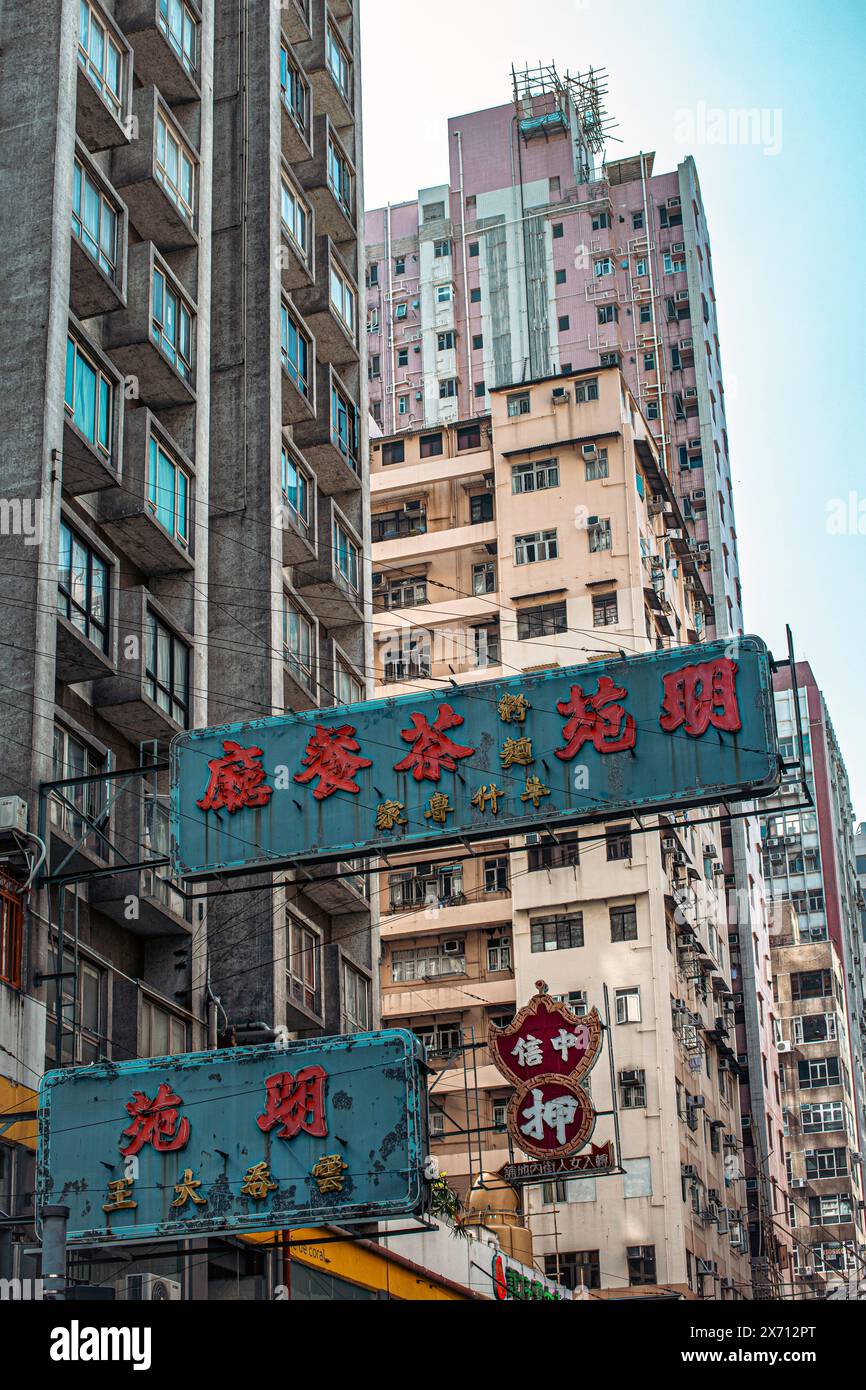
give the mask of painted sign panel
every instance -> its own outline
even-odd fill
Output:
[[[595,1128],[596,1114],[589,1095],[579,1083],[596,1062],[602,1043],[602,1022],[596,1010],[582,1017],[575,1016],[564,1003],[551,999],[544,981],[536,982],[538,992],[504,1029],[489,1025],[488,1044],[494,1063],[500,1072],[517,1086],[507,1106],[506,1125],[514,1143],[522,1150],[540,1159],[563,1157],[575,1153],[587,1143]]]
[[[389,1031],[275,1046],[233,1049],[51,1072],[42,1079],[38,1167],[39,1206],[61,1202],[70,1208],[68,1240],[105,1242],[187,1237],[217,1232],[237,1234],[416,1214],[423,1204],[425,1086],[421,1078],[423,1048],[411,1032]]]
[[[616,1168],[613,1142],[609,1140],[600,1145],[594,1145],[580,1153],[553,1158],[508,1164],[501,1169],[501,1177],[511,1184],[534,1183],[583,1175],[602,1176],[620,1171]]]
[[[720,643],[464,685],[361,704],[187,733],[174,738],[171,751],[171,856],[175,873],[188,878],[303,861],[335,859],[518,832],[657,807],[712,803],[769,794],[779,785],[779,770],[769,656],[761,640],[749,636],[729,646]]]

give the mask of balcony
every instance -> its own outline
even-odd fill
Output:
[[[297,587],[305,602],[330,630],[360,622],[363,617],[363,574],[362,561],[363,547],[361,538],[331,497],[321,500],[318,510],[318,559],[297,572]]]
[[[328,237],[318,237],[316,249],[314,285],[296,290],[295,300],[316,338],[317,354],[321,361],[340,367],[357,364],[360,359],[358,340],[358,287],[349,267]]]
[[[133,114],[138,123],[138,138],[114,156],[112,171],[115,184],[125,198],[133,225],[143,240],[156,242],[164,252],[198,245],[197,208],[199,164],[198,154],[155,87],[136,88],[133,99]]]
[[[120,480],[122,452],[123,382],[117,368],[85,333],[78,321],[70,316],[64,395],[63,487],[68,495],[77,496],[117,486]]]
[[[315,284],[315,253],[314,216],[311,208],[295,183],[291,170],[284,159],[281,174],[281,277],[284,290],[288,293],[301,289],[308,289]]]
[[[195,467],[148,408],[127,413],[124,443],[124,487],[105,494],[100,503],[100,519],[108,535],[145,575],[185,574],[194,569],[195,537]]]
[[[323,8],[322,22],[316,26],[312,39],[297,45],[299,57],[311,81],[316,111],[327,115],[335,128],[344,130],[354,125],[354,94],[355,76],[352,55],[352,37],[341,32],[340,21],[335,5],[326,3]]]
[[[142,869],[124,869],[121,861],[116,861],[116,873],[90,883],[90,903],[100,912],[134,935],[148,938],[183,937],[193,934],[192,909],[173,882],[165,865]],[[128,861],[165,858],[169,851],[169,824],[167,798],[131,793],[127,797],[118,799],[113,827],[114,843]],[[129,918],[129,902],[135,902],[137,915]]]
[[[315,372],[316,352],[315,340],[292,302],[284,298],[280,307],[280,338],[282,397],[282,424],[298,426],[316,417],[316,376]]]
[[[308,41],[312,34],[312,24],[310,11],[311,5],[311,0],[286,0],[281,7],[282,28],[290,43],[298,43]]]
[[[328,236],[339,245],[356,241],[356,197],[357,187],[354,167],[332,123],[325,114],[314,118],[313,158],[297,165],[295,170],[302,187],[307,193],[314,206],[318,232]]]
[[[307,78],[286,40],[281,44],[280,63],[281,124],[281,152],[291,166],[312,159],[314,154],[313,137],[313,115],[312,92]]]
[[[76,131],[90,151],[100,151],[125,145],[129,138],[132,85],[132,49],[114,21],[95,0],[84,0],[80,7],[77,51]]]
[[[124,307],[126,303],[128,216],[126,208],[114,189],[95,164],[81,141],[77,139],[74,170],[70,278],[70,303],[78,319],[86,319]]]
[[[293,434],[306,459],[315,471],[317,483],[321,492],[328,496],[361,489],[363,476],[360,455],[360,432],[357,406],[332,367],[317,362],[316,381],[319,412],[315,419],[298,423]]]
[[[119,654],[118,673],[111,678],[97,681],[93,688],[93,705],[105,720],[134,743],[150,740],[167,741],[189,725],[190,694],[193,688],[191,638],[181,631],[165,610],[142,585],[119,591],[116,606],[118,629],[127,639]],[[149,637],[150,614],[157,625],[157,641]],[[168,641],[158,640],[164,633]],[[185,706],[185,714],[181,717],[181,706]]]
[[[156,86],[169,102],[181,103],[200,100],[199,72],[201,35],[201,10],[197,0],[183,0],[181,7],[167,6],[166,0],[117,0],[117,18],[133,46],[135,74],[142,84]],[[176,23],[177,7],[181,11]]]
[[[358,873],[356,861],[340,861],[326,866],[309,867],[310,880],[303,884],[304,895],[318,904],[325,911],[336,916],[369,911],[370,906],[369,889],[370,880],[366,874]]]
[[[196,331],[196,307],[151,242],[142,242],[130,248],[128,309],[111,315],[107,322],[107,344],[113,359],[127,376],[136,378],[140,399],[155,410],[194,404],[196,398],[195,389],[194,342]],[[174,340],[169,336],[163,304],[171,303]]]
[[[116,638],[113,612],[117,570],[116,559],[77,517],[73,519],[64,506],[61,518],[59,560],[57,571],[56,680],[62,684],[74,684],[112,675],[115,669]]]
[[[303,456],[291,440],[284,433],[281,448],[282,497],[279,516],[283,539],[283,566],[304,565],[317,557],[317,529],[318,492],[315,479]]]

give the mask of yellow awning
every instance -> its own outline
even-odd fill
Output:
[[[0,1076],[0,1115],[36,1111],[38,1104],[38,1093],[21,1084]],[[0,1135],[0,1139],[5,1142],[19,1144],[35,1152],[37,1145],[37,1122],[35,1119],[13,1124]],[[0,1120],[0,1131],[6,1123],[6,1120]]]
[[[316,1228],[304,1228],[291,1231],[291,1260],[340,1278],[359,1287],[387,1292],[393,1299],[407,1301],[460,1301],[471,1296],[458,1291],[458,1287],[445,1278],[440,1279],[433,1273],[414,1266],[382,1247],[374,1249],[368,1245],[352,1241],[322,1242],[323,1230]],[[278,1232],[244,1235],[242,1240],[256,1244],[273,1245],[281,1240]]]

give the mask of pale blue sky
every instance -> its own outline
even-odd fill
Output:
[[[363,0],[366,198],[370,207],[412,198],[419,188],[447,180],[447,117],[510,100],[509,65],[555,61],[560,69],[608,68],[608,107],[619,123],[611,155],[655,149],[657,170],[671,169],[689,151],[696,159],[713,246],[747,629],[764,636],[778,657],[784,654],[786,620],[793,628],[798,658],[808,658],[826,697],[849,770],[857,818],[866,820],[866,740],[861,735],[866,697],[866,469],[860,429],[864,319],[863,232],[866,196],[862,146],[866,125],[866,5],[863,0],[759,0],[471,0],[437,0],[430,4]],[[766,156],[761,145],[701,141],[700,112],[765,109],[767,143],[777,143],[781,120],[781,151]],[[828,506],[854,492],[863,508],[862,533],[830,534]]]

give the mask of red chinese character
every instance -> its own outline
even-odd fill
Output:
[[[736,734],[742,727],[736,689],[737,663],[728,658],[685,667],[664,677],[664,699],[660,725],[669,734],[684,725],[687,735],[696,738],[701,737],[711,725],[718,730]]]
[[[634,749],[636,741],[636,726],[634,718],[626,714],[623,706],[615,702],[627,697],[627,691],[615,685],[609,677],[603,676],[598,679],[598,689],[595,695],[585,695],[581,686],[572,687],[569,701],[558,703],[557,710],[563,716],[571,716],[563,730],[566,748],[555,750],[556,757],[564,761],[573,759],[586,742],[590,742],[598,753],[605,754]]]
[[[324,1087],[326,1072],[320,1065],[301,1069],[294,1078],[290,1071],[276,1074],[265,1081],[267,1097],[264,1115],[257,1117],[257,1123],[262,1132],[269,1133],[278,1125],[282,1125],[277,1137],[281,1139],[292,1139],[302,1131],[314,1137],[325,1137],[328,1131],[324,1111]]]
[[[411,713],[412,729],[401,731],[401,738],[414,746],[414,750],[395,766],[395,771],[402,772],[412,771],[414,779],[419,782],[423,780],[439,781],[442,769],[456,771],[457,760],[473,756],[475,749],[457,744],[447,736],[446,731],[464,724],[464,719],[456,713],[451,705],[446,703],[440,706],[438,716],[431,726],[426,716],[418,713]]]
[[[179,1119],[176,1108],[184,1102],[172,1092],[168,1084],[164,1083],[159,1086],[155,1099],[151,1101],[144,1093],[135,1090],[132,1100],[126,1104],[127,1113],[132,1117],[132,1122],[123,1132],[122,1138],[128,1140],[126,1146],[121,1142],[119,1147],[124,1156],[135,1156],[147,1144],[151,1144],[155,1151],[161,1153],[173,1152],[183,1149],[189,1141],[190,1123],[187,1118]]]
[[[357,756],[360,746],[356,738],[356,729],[348,724],[334,730],[326,730],[319,725],[309,741],[303,763],[308,770],[295,776],[295,783],[306,785],[318,776],[320,780],[313,797],[321,802],[339,790],[359,795],[360,789],[354,779],[359,769],[371,767],[372,761]]]
[[[244,808],[260,808],[267,805],[274,791],[266,783],[266,774],[259,761],[263,755],[263,750],[257,747],[243,748],[236,742],[226,740],[223,744],[224,757],[209,760],[210,780],[204,797],[196,803],[202,811],[226,809],[232,815]]]

